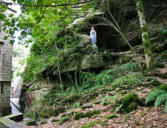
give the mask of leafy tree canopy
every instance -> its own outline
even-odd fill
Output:
[[[53,73],[56,72],[57,64],[64,62],[63,60],[68,53],[64,50],[62,48],[71,47],[77,47],[76,43],[78,43],[76,38],[75,33],[69,36],[68,35],[60,36],[59,37],[59,33],[64,30],[67,26],[77,18],[86,15],[86,11],[90,8],[94,8],[97,2],[96,0],[92,1],[81,2],[78,0],[35,0],[37,1],[31,0],[13,0],[12,3],[5,2],[1,2],[0,7],[0,18],[3,23],[3,29],[8,35],[4,38],[7,40],[9,36],[14,36],[14,31],[19,30],[21,33],[19,40],[21,44],[25,43],[26,44],[33,42],[31,50],[31,55],[27,59],[27,66],[23,75],[23,80],[35,80],[38,74],[44,69],[49,66],[53,67]],[[21,9],[21,13],[19,17],[15,18],[13,14],[9,14],[9,17],[5,15],[5,11],[10,8],[10,5],[20,5]],[[61,45],[61,49],[58,48],[58,45]],[[12,43],[14,43],[12,39]]]
[[[3,26],[3,30],[9,35],[3,38],[8,40],[8,36],[12,36],[13,35],[15,30],[20,30],[21,32],[20,41],[24,42],[23,41],[22,39],[26,39],[27,40],[23,40],[27,43],[32,43],[32,40],[39,42],[45,42],[46,44],[56,39],[57,37],[58,32],[63,29],[76,18],[78,17],[79,13],[80,13],[86,10],[91,6],[94,5],[91,3],[97,3],[94,1],[80,2],[77,0],[35,0],[37,1],[31,0],[12,0],[12,2],[11,3],[7,2],[1,2],[0,7],[0,20],[4,22]],[[11,14],[7,17],[4,12],[11,7],[9,6],[11,5],[20,5],[21,7],[21,15],[17,18],[15,18],[13,14]],[[84,7],[83,5],[81,10],[79,10],[79,7],[82,4],[86,5]],[[32,38],[26,38],[29,34]]]

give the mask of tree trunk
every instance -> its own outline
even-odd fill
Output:
[[[153,58],[151,48],[150,38],[149,40],[147,25],[144,13],[144,9],[143,5],[142,0],[135,0],[136,4],[136,6],[139,18],[141,31],[142,35],[143,46],[144,48],[145,60],[147,69],[151,69],[153,66]]]

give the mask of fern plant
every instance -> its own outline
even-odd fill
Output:
[[[134,63],[129,63],[123,64],[119,66],[118,67],[111,70],[110,71],[111,74],[116,78],[121,77],[119,76],[127,75],[125,74],[130,73],[136,70],[136,63],[132,62]]]
[[[156,101],[154,103],[154,107],[159,107],[157,106],[161,105],[165,103],[165,105],[164,109],[167,113],[167,91],[163,90],[155,89],[157,90],[153,90],[146,98],[145,104],[147,104],[151,102],[152,101]]]
[[[129,73],[128,75],[124,76],[121,77],[113,81],[115,82],[112,83],[112,87],[115,88],[119,87],[127,89],[128,88],[130,88],[138,85],[144,81],[145,81],[145,79],[144,75],[140,72],[136,73]]]
[[[113,96],[106,96],[102,99],[101,103],[102,105],[106,105],[112,103],[117,103],[121,95],[120,93],[117,93]]]
[[[114,80],[113,76],[107,72],[109,71],[107,70],[100,73],[101,74],[96,75],[95,80],[95,86],[104,85],[111,84]]]

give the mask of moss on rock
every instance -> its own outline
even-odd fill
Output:
[[[154,89],[153,90],[155,90],[155,89],[158,90],[163,90],[167,91],[167,85],[161,84],[161,85],[157,87]]]
[[[118,116],[114,114],[110,114],[112,115],[107,115],[103,117],[108,120],[109,119],[116,118]]]
[[[75,120],[80,120],[78,119],[89,117],[89,118],[95,115],[100,114],[100,110],[92,110],[94,111],[89,111],[85,113],[81,112],[77,112],[74,117]]]
[[[138,104],[135,102],[133,102],[129,104],[128,107],[127,107],[122,111],[127,113],[132,111],[136,109],[137,109]]]
[[[124,97],[121,101],[120,103],[122,107],[120,108],[120,112],[125,113],[127,113],[136,109],[138,105],[137,102],[138,104],[139,100],[138,95],[133,92],[131,92],[126,95]]]
[[[64,123],[70,119],[70,114],[63,114],[61,117],[59,124],[63,124]]]
[[[91,121],[88,123],[83,125],[81,128],[90,128],[96,125],[97,124],[99,124],[103,126],[106,124],[106,121],[102,121],[96,120],[95,121]]]

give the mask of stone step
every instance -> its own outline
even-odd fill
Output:
[[[3,117],[0,118],[0,128],[2,127],[3,128],[20,128],[23,127],[15,122],[16,121],[21,121],[23,118],[23,114],[21,113],[16,113],[18,114],[13,114]]]

